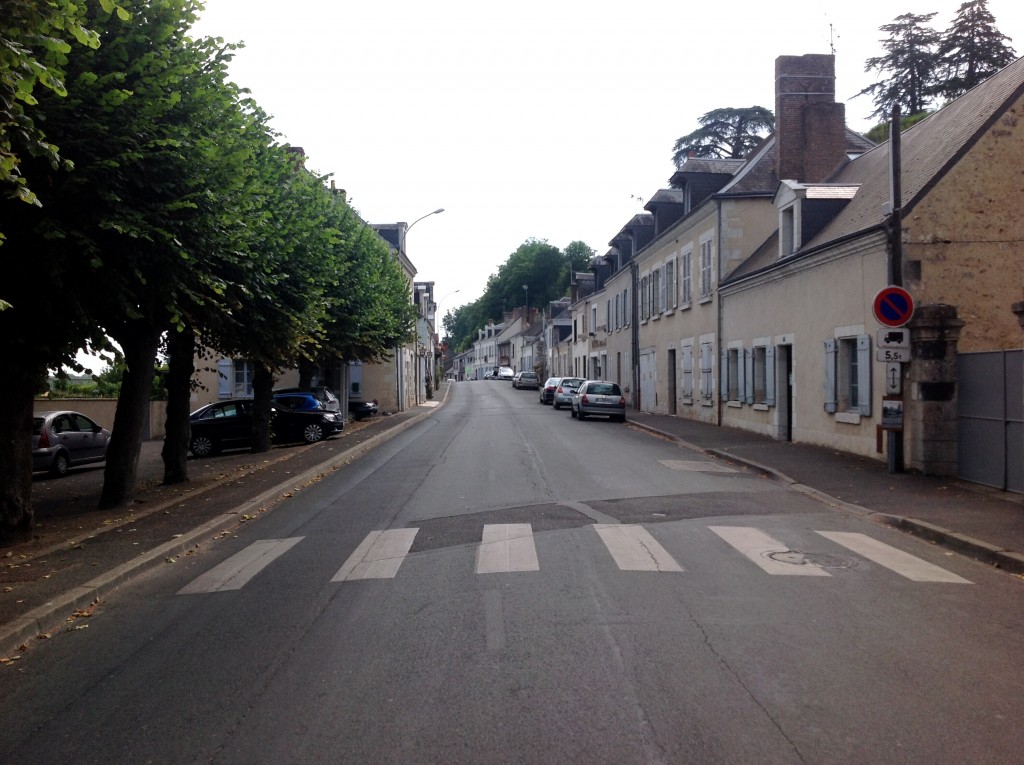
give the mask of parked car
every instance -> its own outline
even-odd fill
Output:
[[[529,371],[520,371],[514,375],[512,382],[512,387],[519,390],[524,389],[532,389],[537,390],[539,387],[539,381],[535,372]]]
[[[511,367],[507,367],[503,366],[498,369],[497,379],[502,380],[511,381],[514,376],[515,372]]]
[[[555,390],[553,401],[553,408],[557,410],[564,406],[571,407],[573,395],[578,387],[585,381],[581,378],[566,377],[561,379]]]
[[[588,380],[583,382],[577,389],[573,396],[572,403],[572,417],[582,420],[591,415],[606,416],[613,421],[625,422],[625,400],[618,385],[613,382]]]
[[[315,386],[308,389],[297,388],[284,388],[275,390],[273,394],[310,393],[316,397],[324,406],[328,411],[337,412],[341,411],[340,401],[334,393],[327,386]]]
[[[561,377],[549,377],[543,385],[539,387],[539,400],[541,404],[551,404],[554,399],[555,390],[562,379]]]
[[[348,411],[351,417],[357,421],[370,417],[378,413],[378,404],[376,400],[370,401],[355,401],[350,399],[348,405]]]
[[[81,413],[73,411],[46,411],[36,413],[33,422],[32,449],[33,471],[47,471],[56,476],[64,476],[72,466],[98,462],[105,460],[111,434],[109,430],[99,425]]]
[[[221,449],[250,447],[253,443],[254,427],[253,419],[254,405],[250,399],[235,399],[212,403],[200,408],[190,415],[191,435],[189,449],[195,457],[203,457],[218,453]],[[300,441],[314,443],[343,431],[344,421],[338,413],[328,411],[314,395],[307,393],[275,394],[271,415],[271,425],[274,441],[281,443]]]
[[[497,372],[494,370],[488,370],[484,375],[483,380],[493,380],[497,379]]]

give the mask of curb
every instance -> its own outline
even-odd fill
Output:
[[[818,490],[800,483],[776,469],[718,449],[701,447],[645,424],[629,420],[634,426],[673,441],[685,447],[716,458],[744,465],[771,479],[785,483],[791,488],[819,501],[828,506],[868,518],[947,548],[1013,575],[1024,575],[1024,554],[1010,550],[924,521],[877,512],[861,506],[849,503]]]
[[[447,402],[449,387],[440,403],[395,426],[375,435],[330,459],[282,482],[210,521],[163,544],[149,550],[46,603],[5,625],[0,625],[0,657],[19,653],[23,646],[38,638],[49,637],[60,629],[74,611],[85,608],[133,578],[161,565],[174,562],[175,558],[199,546],[199,540],[215,535],[239,523],[240,518],[255,511],[270,512],[285,493],[298,490],[342,466],[359,458],[433,414],[435,409]]]

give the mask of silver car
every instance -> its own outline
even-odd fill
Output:
[[[563,406],[571,407],[573,395],[578,387],[584,382],[583,378],[566,377],[561,379],[555,390],[552,403],[555,410],[559,409]]]
[[[65,476],[71,466],[97,462],[105,460],[111,433],[84,415],[74,411],[46,411],[36,413],[34,417],[32,443],[33,471],[47,471],[56,476]]]
[[[607,416],[611,421],[625,422],[625,399],[618,384],[613,382],[589,380],[582,383],[575,392],[572,402],[572,417],[581,421],[591,415]]]

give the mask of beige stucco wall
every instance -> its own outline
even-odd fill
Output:
[[[1024,297],[1024,218],[1021,196],[1024,186],[1024,104],[1020,100],[966,154],[904,218],[904,246],[905,274],[914,275],[915,261],[920,262],[920,278],[904,281],[918,303],[937,303],[957,306],[959,318],[967,323],[961,332],[958,351],[965,352],[1018,348],[1022,344],[1020,325],[1010,306]]]
[[[843,250],[821,259],[800,261],[792,267],[720,292],[723,312],[721,345],[740,341],[744,347],[751,347],[755,339],[769,337],[774,345],[791,345],[793,368],[793,440],[827,446],[880,459],[876,449],[876,425],[880,420],[881,397],[884,391],[884,363],[872,362],[872,416],[828,414],[824,411],[825,341],[840,336],[871,335],[873,359],[877,324],[872,313],[873,297],[887,284],[885,243],[878,235],[870,240],[849,245]],[[758,407],[725,403],[722,408],[723,424],[777,436],[780,431],[780,407]],[[784,396],[784,389],[779,385],[777,395]]]

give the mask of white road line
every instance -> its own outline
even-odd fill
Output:
[[[528,524],[488,524],[483,527],[482,541],[477,551],[476,574],[534,571],[540,570],[533,537],[532,526]]]
[[[414,541],[419,528],[405,528],[370,532],[348,559],[331,581],[336,582],[364,579],[375,579],[394,578]]]
[[[773,555],[782,555],[790,551],[788,547],[758,529],[750,527],[730,527],[710,526],[712,531],[766,572],[773,575],[817,576],[829,577],[829,573],[817,565],[801,561],[798,554],[790,561],[772,558]]]
[[[620,570],[639,571],[681,572],[685,571],[643,526],[623,524],[595,524],[593,527],[601,538]]]
[[[255,542],[196,579],[181,589],[177,594],[196,594],[240,589],[257,574],[277,558],[304,538],[303,537],[263,540]]]
[[[659,460],[659,463],[670,469],[680,471],[708,472],[731,473],[739,472],[736,469],[710,461]]]
[[[862,556],[913,581],[922,582],[938,582],[971,584],[968,580],[910,554],[880,542],[864,534],[847,532],[834,532],[818,531],[817,533]]]

